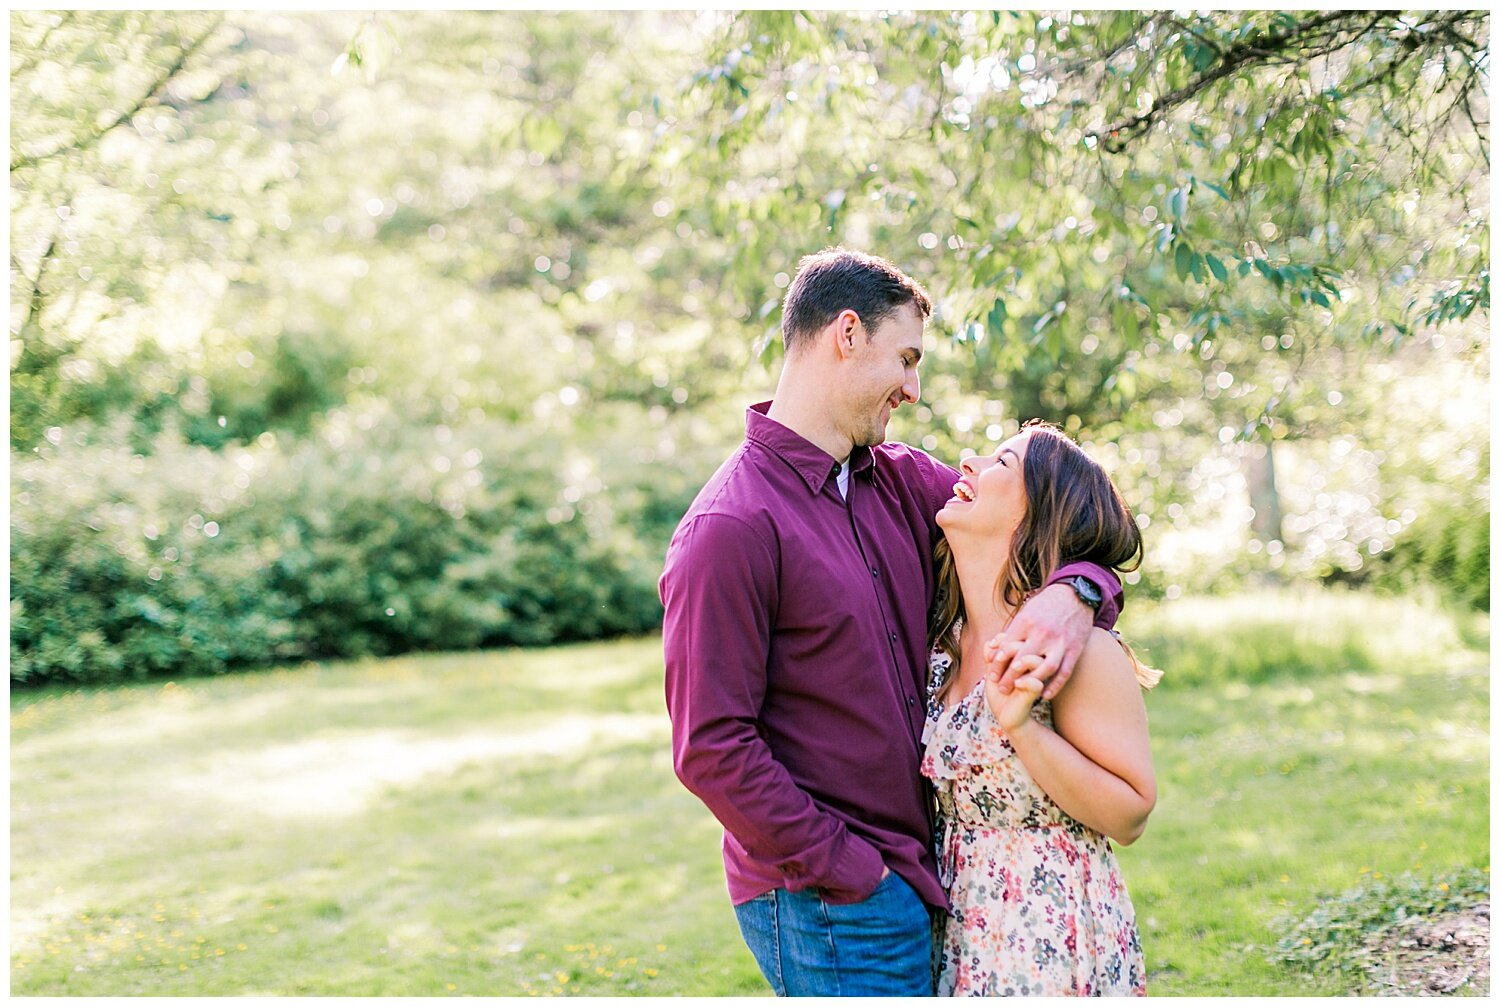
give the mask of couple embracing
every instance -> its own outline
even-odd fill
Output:
[[[957,471],[916,449],[884,440],[892,411],[918,399],[923,333],[932,302],[921,286],[886,260],[842,248],[805,257],[783,306],[784,367],[773,400],[748,409],[746,439],[699,493],[674,535],[661,581],[667,698],[676,774],[724,825],[723,854],[730,896],[746,943],[778,995],[1144,995],[1144,965],[1133,911],[1109,842],[1137,839],[1156,800],[1142,691],[1155,678],[1110,631],[1124,599],[1117,575],[1139,563],[1141,540],[1132,516],[1102,468],[1053,426],[1028,424],[990,455],[968,458]]]

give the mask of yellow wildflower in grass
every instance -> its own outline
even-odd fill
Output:
[[[648,977],[655,978],[659,974],[657,969],[653,968],[647,968],[641,971]]]
[[[456,985],[452,983],[446,983],[445,988],[449,991],[453,991],[457,989]]]
[[[1289,875],[1285,874],[1280,876],[1279,881],[1282,883],[1288,883],[1290,880]]]
[[[666,945],[660,943],[656,945],[656,950],[659,952],[663,952],[667,950]]]
[[[1372,868],[1366,866],[1359,868],[1358,874],[1362,875],[1372,872]]]
[[[243,943],[236,944],[236,950],[242,951],[247,950],[247,946]]]
[[[1446,883],[1439,883],[1437,887],[1441,891],[1445,892],[1449,890],[1449,885]]]

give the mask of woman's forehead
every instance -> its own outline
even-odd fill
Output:
[[[1023,430],[1001,443],[996,450],[997,455],[1006,450],[1010,450],[1023,457],[1032,432],[1028,430]]]

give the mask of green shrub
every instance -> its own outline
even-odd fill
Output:
[[[453,430],[405,429],[389,418],[366,429],[337,419],[319,436],[282,448],[273,441],[215,452],[167,433],[155,440],[151,455],[59,440],[31,456],[12,454],[12,682],[100,683],[161,676],[215,674],[267,662],[560,642],[643,632],[660,626],[656,578],[670,528],[655,515],[685,510],[691,488],[683,478],[654,480],[649,470],[611,486],[596,478],[571,482],[561,472],[568,453],[498,422]]]
[[[1419,582],[1432,585],[1448,600],[1470,610],[1488,612],[1490,608],[1490,514],[1486,507],[1449,506],[1432,510],[1414,523],[1398,541],[1375,575],[1375,582],[1402,589]]]

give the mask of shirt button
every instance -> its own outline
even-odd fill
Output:
[[[894,632],[890,634],[890,638],[891,642],[897,642],[897,636]]]
[[[915,701],[913,697],[908,697],[907,700],[909,706],[915,706]]]
[[[872,576],[878,578],[879,574],[878,568],[872,568],[871,570]]]

